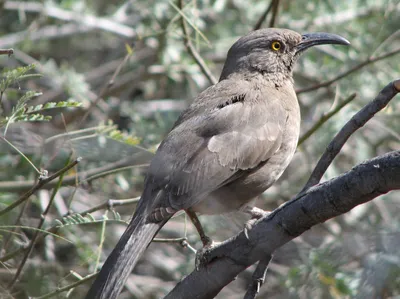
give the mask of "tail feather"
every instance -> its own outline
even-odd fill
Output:
[[[148,223],[141,215],[135,214],[123,235],[110,255],[107,259],[85,298],[88,299],[115,299],[121,291],[129,275],[141,256],[156,234],[166,222],[168,220],[165,220],[159,223]]]

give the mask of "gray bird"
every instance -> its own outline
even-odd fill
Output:
[[[159,147],[147,173],[144,190],[132,219],[125,232],[103,266],[87,295],[86,299],[115,299],[121,291],[127,278],[142,254],[159,230],[177,211],[186,210],[203,214],[219,214],[243,208],[273,184],[281,175],[293,157],[298,141],[300,126],[300,110],[293,84],[292,71],[296,61],[302,52],[311,46],[323,44],[335,44],[348,45],[349,41],[337,35],[325,33],[313,33],[301,35],[293,31],[284,29],[261,29],[250,33],[236,41],[229,51],[219,82],[202,92],[181,115],[168,135]]]

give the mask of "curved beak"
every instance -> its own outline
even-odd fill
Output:
[[[316,45],[331,44],[350,45],[350,42],[344,38],[338,35],[329,33],[319,32],[315,32],[317,33],[307,33],[302,35],[302,41],[297,45],[296,50],[296,54],[299,54],[305,50],[311,47]]]

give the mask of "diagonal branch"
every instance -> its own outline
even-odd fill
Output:
[[[305,232],[313,226],[345,213],[349,211],[356,206],[367,202],[379,196],[392,190],[400,190],[400,151],[395,151],[365,162],[355,167],[347,173],[309,189],[303,194],[291,200],[274,211],[268,216],[259,220],[248,233],[248,239],[243,231],[209,251],[205,256],[208,263],[197,271],[195,270],[181,281],[175,287],[165,298],[192,298],[203,299],[215,297],[223,287],[235,279],[238,274],[259,260],[263,259],[288,242]]]
[[[61,184],[65,171],[60,174],[57,186],[58,187],[53,190],[52,195],[44,211],[42,212],[39,223],[37,227],[31,240],[27,250],[21,262],[18,267],[17,271],[12,280],[8,286],[8,288],[11,292],[14,287],[16,282],[17,282],[28,259],[33,250],[40,232],[41,231],[47,216],[54,201],[56,194],[61,186]],[[76,165],[80,159],[78,159],[71,163],[66,165],[67,168],[72,165]]]
[[[78,172],[77,174],[65,176],[63,182],[63,186],[74,185],[77,183],[77,178],[80,183],[83,179],[86,182],[102,177],[112,174],[129,166],[136,163],[137,157],[131,156],[114,162],[92,169],[86,171]],[[0,182],[0,192],[20,192],[28,190],[32,188],[35,184],[35,180],[27,180],[25,181],[4,181]],[[57,182],[53,181],[41,187],[41,189],[51,189],[55,187]]]
[[[33,194],[40,189],[45,185],[56,178],[62,175],[69,170],[79,163],[81,160],[80,156],[77,159],[68,165],[58,171],[52,175],[46,178],[40,178],[34,186],[17,200],[2,210],[0,210],[0,216],[10,211],[22,203],[26,200]]]
[[[392,82],[382,89],[376,98],[365,106],[348,121],[345,125],[336,135],[327,147],[326,150],[318,162],[302,191],[303,192],[312,186],[319,183],[323,175],[336,156],[338,154],[345,143],[354,132],[363,126],[378,112],[383,109],[396,94],[400,92],[400,79],[399,79]]]
[[[246,293],[244,299],[252,299],[256,297],[257,296],[262,285],[265,281],[265,278],[268,267],[272,259],[272,255],[270,255],[260,260],[252,276],[252,281],[248,288]]]
[[[299,146],[304,142],[312,135],[326,122],[332,117],[336,114],[344,107],[356,98],[356,93],[354,93],[347,98],[330,111],[329,111],[321,116],[310,129],[299,138],[298,145]]]
[[[272,10],[272,14],[271,19],[269,25],[270,28],[275,27],[276,23],[277,23],[277,19],[279,4],[280,1],[278,0],[274,0],[274,2]]]
[[[260,261],[258,266],[253,276],[253,282],[248,289],[245,298],[254,298],[263,280],[270,258],[274,251],[315,225],[347,212],[356,206],[390,191],[400,189],[400,150],[373,159],[356,166],[350,171],[336,178],[314,187],[314,181],[318,182],[335,156],[352,133],[362,126],[389,102],[400,90],[400,80],[395,80],[386,86],[371,103],[367,105],[350,120],[332,141],[335,145],[331,155],[327,154],[327,159],[322,159],[316,167],[317,175],[311,177],[305,188],[293,199],[274,211],[268,216],[259,220],[254,226],[249,235],[242,232],[207,252],[203,259],[207,264],[198,271],[195,271],[181,281],[165,298],[209,298],[214,297],[241,272],[254,263]]]
[[[200,68],[203,73],[211,84],[213,85],[217,83],[218,81],[213,75],[200,55],[196,50],[191,41],[190,38],[189,30],[188,30],[186,22],[183,16],[181,18],[182,31],[184,32],[185,45],[189,53],[193,58]],[[183,7],[183,0],[178,0],[178,6],[181,11],[182,11]]]
[[[379,61],[395,55],[399,53],[400,53],[400,48],[399,48],[392,51],[377,57],[369,57],[364,61],[332,79],[315,85],[310,87],[307,87],[302,89],[296,90],[296,93],[299,94],[312,91],[323,87],[327,87],[331,85],[335,82],[340,80],[349,75],[355,72],[368,65]]]
[[[264,12],[260,17],[256,23],[253,28],[253,30],[257,30],[260,29],[267,16],[271,10],[273,6],[273,5],[276,0],[271,0],[271,1],[267,8]]]

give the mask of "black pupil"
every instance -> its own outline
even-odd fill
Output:
[[[280,47],[280,45],[277,41],[275,44],[274,42],[274,47],[275,49],[279,49]]]

